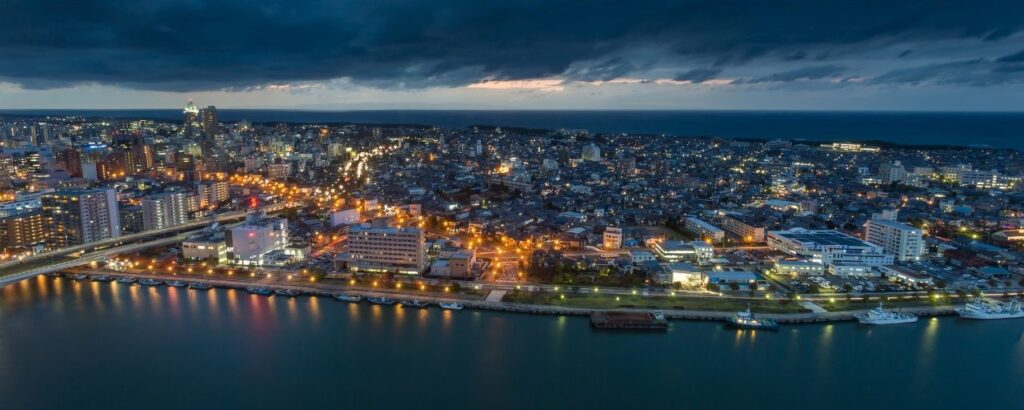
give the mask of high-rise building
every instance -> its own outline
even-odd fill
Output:
[[[348,237],[348,254],[349,270],[353,272],[390,272],[402,274],[421,274],[426,268],[425,237],[420,229],[412,227],[399,228],[393,227],[375,227],[368,224],[351,226]]]
[[[37,244],[45,242],[46,238],[45,219],[42,212],[39,209],[18,214],[0,218],[0,249],[8,249],[31,246]]]
[[[120,236],[120,220],[116,192],[111,189],[93,189],[91,190],[65,190],[44,194],[41,199],[43,213],[48,224],[48,242],[53,249],[92,242]]]
[[[591,143],[583,147],[581,156],[583,160],[588,161],[601,161],[601,151],[599,147],[595,144]]]
[[[919,261],[924,251],[925,244],[922,230],[912,226],[892,220],[876,218],[872,218],[865,225],[865,238],[867,242],[883,247],[887,253],[894,255],[897,260],[902,262]]]
[[[197,186],[198,194],[200,202],[200,207],[219,204],[226,201],[230,198],[230,188],[227,182],[219,181],[221,182],[216,182],[202,183]]]
[[[190,137],[194,135],[199,125],[198,116],[199,111],[190,98],[183,110],[183,128],[185,137]]]
[[[204,132],[209,138],[219,133],[219,124],[217,108],[212,105],[200,110],[199,115]]]
[[[181,192],[173,192],[148,196],[142,200],[143,230],[160,229],[178,225],[185,223],[188,219],[188,195]]]

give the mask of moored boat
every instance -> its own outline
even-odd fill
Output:
[[[916,322],[918,317],[912,314],[885,310],[881,302],[878,307],[872,309],[865,313],[855,314],[854,316],[861,324],[880,325],[911,323]]]
[[[88,279],[88,275],[84,274],[73,274],[69,277],[72,279],[77,280],[83,280]]]
[[[287,289],[276,289],[273,291],[275,295],[283,296],[292,297],[298,296],[300,293],[299,291]]]
[[[116,279],[117,282],[123,284],[134,284],[136,281],[136,279],[131,277],[120,277]]]
[[[756,317],[751,311],[749,305],[745,311],[738,312],[733,316],[725,319],[728,324],[736,328],[742,329],[761,330],[778,330],[778,323],[773,320],[760,318]]]
[[[273,292],[272,290],[267,288],[253,287],[249,287],[245,289],[249,292],[249,293],[259,295],[268,296],[272,294]]]
[[[357,295],[341,294],[336,294],[332,296],[339,301],[350,302],[360,302],[362,299],[362,297]]]
[[[1024,318],[1024,308],[1018,300],[1014,300],[1004,303],[989,303],[979,297],[978,298],[962,307],[956,309],[956,312],[962,317],[967,319],[986,320]]]
[[[464,308],[464,305],[460,303],[454,302],[441,302],[443,303],[439,303],[439,306],[444,309],[451,310],[460,310]]]
[[[140,285],[149,286],[157,286],[161,284],[162,284],[162,282],[158,280],[149,278],[142,278],[144,279],[139,279],[138,282]]]
[[[213,286],[205,283],[193,282],[188,284],[188,288],[190,289],[199,290],[209,290],[213,288]]]
[[[171,281],[165,281],[164,283],[169,286],[174,287],[185,287],[189,285],[183,281],[177,280],[173,280]]]
[[[429,302],[417,300],[403,300],[399,303],[404,307],[409,307],[424,308],[429,306],[430,304]]]
[[[99,282],[110,282],[114,280],[114,278],[110,276],[106,275],[94,275],[90,277],[91,280]]]
[[[371,298],[367,298],[367,301],[374,304],[383,305],[392,305],[396,303],[395,299],[391,299],[386,297],[369,297]]]

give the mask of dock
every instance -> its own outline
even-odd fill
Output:
[[[590,321],[592,326],[597,329],[632,330],[643,330],[664,331],[668,329],[668,323],[665,319],[656,317],[651,312],[623,311],[597,311],[590,314]]]

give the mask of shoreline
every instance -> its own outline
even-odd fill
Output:
[[[299,292],[298,296],[332,297],[340,293],[360,296],[364,298],[373,297],[386,297],[394,299],[412,299],[430,302],[436,304],[444,302],[457,302],[469,309],[540,315],[549,315],[586,316],[596,312],[618,311],[629,312],[651,312],[658,311],[664,314],[666,319],[680,321],[723,321],[736,313],[729,311],[634,308],[614,308],[610,309],[557,306],[553,305],[492,301],[462,297],[446,297],[390,291],[377,291],[359,288],[347,290],[326,289],[322,286],[274,283],[264,283],[230,279],[122,272],[104,272],[92,273],[87,271],[82,273],[92,276],[99,274],[116,277],[121,276],[139,279],[146,278],[164,281],[175,280],[208,284],[216,288],[245,291],[250,287],[257,287],[275,290],[289,290]],[[854,314],[866,312],[868,309],[838,311],[790,313],[756,313],[761,317],[774,320],[782,324],[814,324],[855,321]],[[911,313],[921,317],[945,316],[954,315],[956,306],[925,306],[900,308],[902,312]],[[61,278],[74,281],[63,274]]]

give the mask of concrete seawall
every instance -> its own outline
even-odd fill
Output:
[[[112,275],[163,280],[179,280],[189,282],[205,283],[219,288],[244,290],[249,287],[259,287],[275,290],[279,289],[296,291],[303,295],[329,297],[339,293],[369,297],[387,297],[397,299],[413,299],[435,303],[446,302],[457,302],[463,304],[466,308],[525,314],[586,316],[594,312],[611,310],[622,311],[640,311],[647,312],[658,310],[669,320],[720,321],[735,314],[728,311],[707,311],[668,309],[597,309],[503,302],[419,294],[412,294],[393,291],[377,291],[366,289],[355,289],[332,286],[254,282],[253,281],[216,278],[124,273],[118,273]],[[855,320],[854,315],[866,310],[816,313],[764,313],[759,316],[788,324],[840,322]],[[955,314],[953,306],[902,308],[901,311],[924,317],[950,315]],[[99,274],[111,275],[111,272],[95,272]]]

